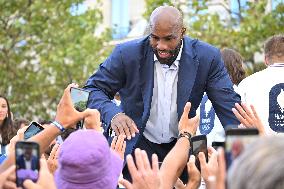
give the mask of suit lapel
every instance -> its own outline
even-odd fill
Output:
[[[140,71],[139,69],[140,75],[140,84],[142,96],[143,101],[144,109],[142,117],[142,125],[145,125],[145,121],[148,120],[148,119],[150,112],[152,97],[153,93],[154,81],[154,54],[149,44],[148,43],[148,47],[145,48],[146,50],[145,54],[142,61],[140,61]]]
[[[195,81],[198,68],[199,62],[198,58],[197,58],[194,46],[196,44],[197,40],[192,40],[186,37],[184,39],[184,45],[180,63],[178,75],[177,92],[177,102],[178,118],[180,119],[184,106],[189,99],[193,86]]]

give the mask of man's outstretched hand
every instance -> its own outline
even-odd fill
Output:
[[[129,141],[132,138],[130,137],[135,137],[135,133],[139,133],[139,131],[136,125],[132,119],[126,115],[122,113],[120,113],[116,115],[111,122],[111,127],[115,132],[117,136],[120,135],[125,135]]]

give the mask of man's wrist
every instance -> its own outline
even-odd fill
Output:
[[[112,122],[117,116],[123,114],[124,115],[126,114],[122,112],[118,112],[120,113],[115,114],[111,120],[110,125]]]

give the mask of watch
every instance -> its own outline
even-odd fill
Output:
[[[192,134],[186,131],[181,131],[178,136],[178,140],[179,139],[182,137],[184,137],[188,139],[190,143],[192,135]]]

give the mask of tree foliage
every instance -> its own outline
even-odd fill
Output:
[[[42,0],[38,1],[32,0],[0,0],[0,87],[0,94],[6,95],[12,105],[12,110],[16,116],[26,117],[30,119],[36,117],[50,119],[50,110],[55,110],[64,89],[70,82],[75,82],[81,85],[85,83],[86,79],[92,74],[98,65],[106,55],[109,52],[104,44],[110,37],[109,32],[105,32],[99,37],[94,37],[94,31],[98,25],[102,20],[102,13],[98,8],[88,9],[81,13],[78,12],[83,0],[62,0],[58,1]]]
[[[144,15],[147,19],[152,11],[157,7],[164,4],[174,5],[183,11],[188,34],[192,37],[197,38],[212,44],[220,48],[228,47],[239,51],[244,58],[246,62],[254,64],[254,53],[262,51],[263,42],[270,36],[281,33],[284,33],[284,2],[275,0],[274,3],[278,2],[278,5],[270,12],[266,12],[267,0],[263,0],[247,1],[242,4],[243,1],[235,1],[237,3],[238,10],[233,11],[230,7],[229,0],[225,0],[223,3],[209,0],[178,1],[160,0],[159,1],[153,0],[146,0],[146,11]],[[222,12],[218,14],[212,10],[212,6],[218,6],[223,8]]]

